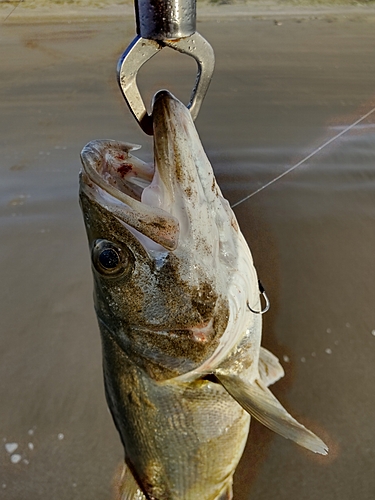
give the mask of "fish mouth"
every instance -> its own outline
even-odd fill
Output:
[[[113,214],[131,229],[146,248],[151,247],[153,242],[167,250],[173,251],[182,246],[193,244],[200,253],[211,251],[206,242],[214,239],[221,240],[217,226],[218,215],[223,209],[223,202],[226,204],[224,218],[228,218],[230,212],[228,203],[222,197],[189,111],[180,101],[164,89],[156,94],[153,101],[154,157],[154,164],[145,163],[131,154],[141,146],[110,140],[98,140],[90,142],[82,151],[81,156],[83,168],[81,174],[81,190]],[[232,225],[236,225],[234,217],[230,216]]]
[[[155,170],[153,166],[144,162],[133,156],[130,152],[139,148],[139,146],[112,140],[96,140],[91,142],[82,150],[81,157],[83,167],[80,177],[80,190],[91,199],[98,203],[128,227],[168,250],[175,250],[178,244],[179,224],[177,219],[163,210],[146,204],[142,202],[142,195],[145,189],[151,185]]]
[[[145,163],[130,153],[141,146],[112,140],[96,140],[91,142],[82,150],[81,157],[83,168],[81,174],[81,190],[112,213],[129,227],[161,246],[170,251],[177,248],[182,233],[186,234],[194,221],[186,212],[186,204],[197,202],[198,196],[209,199],[214,179],[210,179],[209,186],[203,186],[197,169],[187,167],[194,162],[194,154],[183,135],[188,135],[198,148],[201,156],[205,156],[188,109],[168,91],[160,91],[155,95],[153,103],[154,149],[155,165]],[[147,239],[142,238],[142,243],[147,245]]]

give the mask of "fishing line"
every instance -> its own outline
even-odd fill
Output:
[[[4,24],[5,22],[13,13],[17,8],[24,0],[19,0],[17,4],[14,7],[8,14],[3,21]]]
[[[329,145],[344,134],[352,129],[357,125],[364,120],[375,111],[375,107],[350,125],[333,137],[324,143],[312,152],[307,156],[294,165],[289,168],[285,171],[279,175],[242,199],[230,206],[234,208],[242,203],[246,201],[253,196],[267,188],[297,168],[310,159]]]

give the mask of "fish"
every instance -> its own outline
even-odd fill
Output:
[[[322,440],[292,417],[268,388],[285,374],[276,356],[261,346],[262,320],[258,279],[251,253],[229,203],[222,194],[187,107],[165,89],[154,96],[152,111],[153,127],[154,163],[147,163],[132,155],[138,146],[114,140],[96,140],[89,143],[81,152],[80,199],[91,256],[94,287],[94,304],[101,335],[106,400],[124,448],[124,469],[121,481],[121,500],[228,500],[232,498],[233,475],[241,457],[247,440],[251,416],[277,433],[316,453],[327,454],[328,448]]]

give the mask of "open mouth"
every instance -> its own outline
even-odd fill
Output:
[[[144,162],[130,154],[130,150],[137,150],[139,146],[118,143],[114,142],[107,144],[103,157],[102,163],[100,164],[98,173],[105,182],[117,190],[131,197],[136,200],[141,201],[143,191],[151,184],[154,174],[154,168],[153,164],[149,164]]]
[[[174,251],[183,239],[186,246],[195,247],[202,255],[204,247],[209,248],[216,255],[222,229],[217,227],[219,217],[226,221],[229,213],[228,204],[222,197],[206,155],[188,109],[167,91],[161,91],[154,97],[153,110],[154,138],[154,165],[149,165],[130,154],[137,146],[116,141],[93,141],[84,148],[81,155],[83,166],[81,186],[84,192],[95,199],[119,219],[166,249]]]
[[[154,139],[155,165],[144,162],[130,153],[140,146],[111,140],[92,141],[84,148],[81,154],[83,167],[81,181],[81,189],[125,223],[168,250],[176,250],[181,230],[190,226],[182,207],[184,200],[196,190],[197,174],[193,170],[188,178],[183,171],[187,164],[193,164],[192,158],[182,159],[186,154],[186,141],[180,139],[191,121],[189,111],[176,99],[165,90],[154,96]]]
[[[174,250],[178,243],[179,223],[177,219],[158,207],[151,206],[143,203],[142,198],[146,189],[150,187],[154,179],[155,170],[153,165],[148,164],[131,155],[130,151],[139,148],[134,145],[111,140],[100,140],[90,142],[81,153],[83,168],[81,175],[81,189],[90,197],[102,205],[124,223],[168,250]]]

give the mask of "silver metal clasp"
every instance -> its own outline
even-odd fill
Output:
[[[162,42],[154,40],[141,38],[137,36],[123,54],[118,65],[118,81],[124,97],[131,111],[143,130],[149,135],[153,135],[152,116],[148,114],[136,80],[138,72],[144,64],[166,46],[192,57],[196,60],[198,67],[197,75],[195,84],[193,88],[190,100],[187,106],[194,120],[197,116],[204,98],[209,86],[214,68],[214,55],[212,47],[199,33],[196,32],[188,37],[177,40],[166,40]]]

